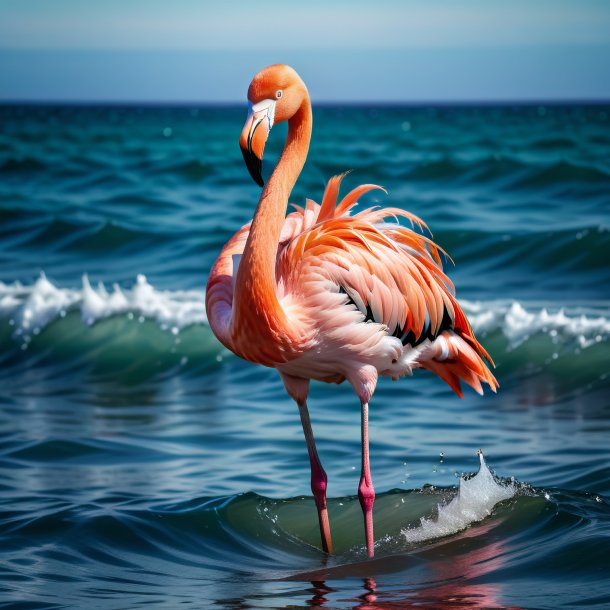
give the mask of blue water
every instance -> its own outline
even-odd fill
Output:
[[[376,560],[366,560],[357,492],[360,465],[359,406],[349,386],[312,385],[310,408],[320,454],[329,477],[330,513],[337,553],[328,559],[320,552],[315,511],[309,488],[309,465],[297,411],[274,371],[243,362],[221,348],[206,323],[203,293],[208,271],[225,240],[251,218],[260,191],[249,177],[237,143],[246,108],[0,107],[0,607],[33,608],[135,607],[282,608],[529,607],[610,607],[610,258],[610,106],[522,107],[314,107],[314,131],[309,160],[290,200],[301,205],[308,196],[319,202],[327,177],[351,168],[344,189],[371,181],[385,186],[390,194],[369,194],[362,203],[403,207],[422,217],[457,264],[448,270],[480,339],[496,361],[500,392],[483,398],[469,391],[461,401],[431,373],[379,384],[370,412],[372,473],[376,488]],[[477,472],[479,446],[502,484],[514,484],[515,494],[449,534],[413,543],[401,531],[435,518],[455,495],[460,474]],[[267,176],[280,153],[285,129],[274,127],[266,152]]]

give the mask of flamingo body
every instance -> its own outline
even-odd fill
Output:
[[[490,358],[476,339],[460,306],[455,298],[451,282],[443,271],[438,247],[422,234],[396,223],[396,217],[405,217],[421,227],[426,227],[419,218],[398,208],[367,209],[352,216],[351,212],[362,193],[382,187],[366,184],[353,190],[336,206],[336,200],[342,175],[330,179],[321,206],[309,199],[304,209],[299,207],[286,217],[279,240],[276,259],[277,294],[279,302],[294,325],[298,340],[287,343],[288,349],[262,343],[258,334],[259,325],[265,324],[264,312],[256,311],[238,337],[231,333],[224,341],[227,348],[246,360],[274,367],[294,384],[300,379],[337,383],[348,379],[352,384],[373,385],[378,374],[399,379],[419,368],[428,368],[436,373],[461,395],[460,378],[481,394],[483,381],[495,389],[498,385],[481,358]],[[235,277],[251,227],[249,223],[238,231],[222,250],[211,272],[206,294],[208,315],[212,329],[220,338],[231,323]],[[384,222],[391,217],[395,222]]]
[[[239,230],[226,244],[211,270],[206,291],[207,314],[213,332],[227,348],[246,360],[278,369],[288,393],[299,405],[312,468],[312,488],[319,512],[323,549],[331,551],[330,534],[326,504],[326,477],[317,454],[306,405],[310,379],[337,384],[348,379],[362,404],[363,460],[359,496],[364,512],[368,553],[373,554],[372,511],[374,496],[368,457],[368,406],[380,375],[398,379],[421,367],[435,373],[461,395],[461,379],[480,393],[485,382],[495,391],[498,384],[483,360],[492,360],[476,339],[455,295],[453,286],[443,270],[439,246],[412,227],[427,228],[419,218],[399,208],[370,208],[353,214],[353,208],[364,194],[380,187],[369,183],[356,188],[338,202],[339,188],[344,174],[330,178],[320,205],[311,200],[286,216],[288,197],[305,160],[311,131],[311,112],[306,87],[292,68],[276,64],[257,74],[248,91],[252,108],[241,137],[242,152],[254,179],[261,184],[260,165],[265,142],[274,121],[289,120],[289,132],[284,152],[261,196],[253,221]],[[397,223],[400,217],[410,220],[411,228]]]

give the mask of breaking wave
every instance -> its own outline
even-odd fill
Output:
[[[65,288],[57,286],[42,273],[38,280],[30,285],[0,283],[0,321],[10,324],[13,339],[27,342],[72,312],[78,312],[83,325],[89,327],[109,318],[123,316],[139,322],[154,321],[162,331],[168,331],[176,335],[193,326],[207,326],[205,307],[205,295],[203,290],[158,290],[142,275],[138,275],[132,286],[124,288],[115,283],[110,290],[101,282],[93,287],[87,275],[83,275],[81,286],[77,288]],[[546,336],[556,343],[573,344],[580,349],[585,349],[597,343],[606,343],[610,335],[610,307],[604,304],[586,307],[562,307],[511,301],[461,301],[476,332],[486,335],[499,334],[506,340],[511,350],[537,336]]]

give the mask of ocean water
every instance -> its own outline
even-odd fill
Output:
[[[468,390],[461,401],[442,382],[426,372],[395,383],[382,379],[370,408],[372,473],[378,496],[375,509],[376,559],[367,560],[357,490],[360,463],[359,406],[349,386],[313,384],[309,407],[321,457],[329,477],[330,516],[337,553],[327,558],[320,552],[315,510],[309,488],[309,466],[298,414],[275,371],[241,361],[221,347],[207,326],[203,294],[208,271],[225,240],[251,218],[260,192],[245,170],[238,144],[246,107],[0,107],[0,608],[125,608],[138,606],[216,608],[564,608],[610,608],[610,106],[443,107],[316,107],[310,158],[290,200],[320,199],[327,178],[350,168],[345,188],[376,181],[389,193],[370,193],[360,204],[402,206],[423,218],[457,265],[448,269],[476,332],[495,360],[500,393],[481,397]],[[281,149],[285,128],[273,129],[266,155],[268,175]]]

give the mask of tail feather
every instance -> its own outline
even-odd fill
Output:
[[[483,391],[482,383],[486,383],[495,394],[498,388],[498,382],[490,371],[483,359],[487,352],[480,353],[473,348],[465,338],[452,331],[445,331],[436,340],[437,345],[430,358],[420,363],[423,367],[433,372],[449,385],[461,398],[463,394],[460,383],[462,381],[469,385],[478,393],[482,395]]]

